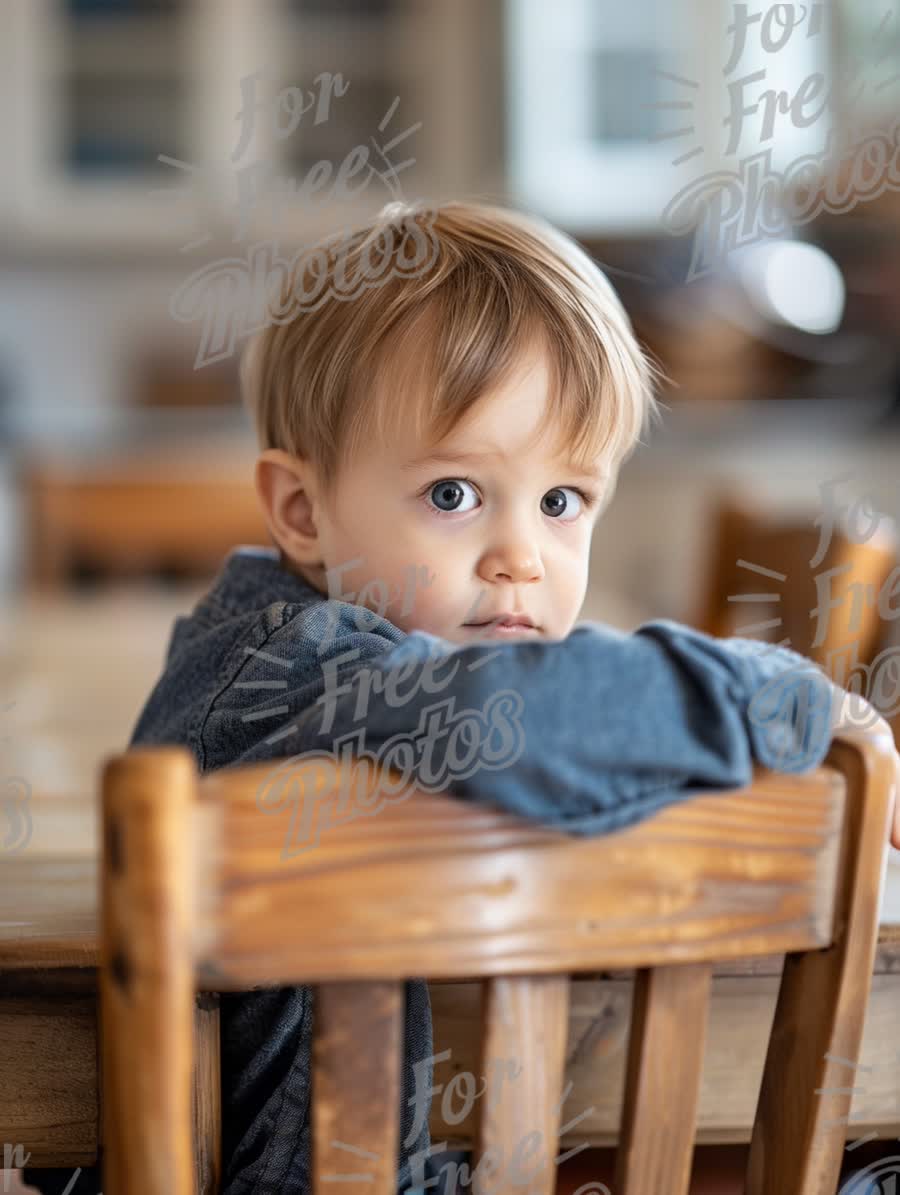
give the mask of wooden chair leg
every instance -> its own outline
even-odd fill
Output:
[[[748,1162],[746,1195],[817,1195],[837,1188],[877,944],[879,877],[883,874],[894,771],[893,750],[886,750],[887,735],[880,748],[871,742],[835,741],[826,762],[839,768],[846,778],[847,797],[834,942],[827,949],[786,956],[762,1080]]]
[[[195,1187],[198,1195],[219,1195],[221,1187],[221,1123],[220,998],[217,993],[198,993],[194,1012],[194,1061],[192,1087]],[[103,1119],[101,1115],[98,1125],[98,1143],[103,1144]],[[103,1105],[102,1085],[98,1093],[101,1110]]]
[[[636,971],[614,1191],[619,1195],[644,1195],[648,1192],[664,1191],[669,1195],[688,1195],[712,976],[712,963],[676,964]],[[672,1041],[678,1041],[677,1051],[672,1049]]]
[[[194,1195],[194,1162],[191,1136],[194,999],[191,941],[192,874],[189,823],[194,794],[195,771],[192,757],[184,750],[149,748],[110,760],[103,772],[100,974],[101,1043],[104,1137],[103,1186],[104,1195]]]

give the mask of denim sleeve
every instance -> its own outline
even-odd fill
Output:
[[[830,743],[834,685],[813,663],[791,650],[744,639],[717,639],[672,620],[655,620],[628,634],[599,623],[579,623],[564,640],[455,644],[419,630],[392,644],[375,631],[361,631],[343,622],[320,654],[317,635],[287,625],[253,661],[243,685],[250,690],[284,674],[271,660],[296,655],[303,683],[277,693],[280,722],[274,731],[263,707],[244,712],[238,729],[234,685],[215,704],[205,733],[217,739],[232,734],[244,735],[237,764],[317,752],[335,758],[369,756],[418,787],[493,806],[568,832],[591,836],[629,825],[667,804],[697,792],[741,787],[751,782],[754,761],[780,771],[803,772],[821,763]]]

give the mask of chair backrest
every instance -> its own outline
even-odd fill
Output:
[[[892,522],[884,517],[870,536],[869,528],[861,529],[859,543],[838,523],[831,529],[817,527],[813,518],[780,517],[759,508],[735,490],[720,498],[715,513],[711,554],[694,625],[714,636],[740,635],[785,644],[820,665],[836,683],[843,684],[854,663],[871,664],[880,646],[884,626],[877,599],[890,600],[888,580],[895,568],[899,579],[897,535]]]
[[[589,839],[568,836],[490,808],[398,786],[396,775],[313,758],[225,769],[198,779],[192,756],[180,747],[143,747],[108,759],[102,775],[101,1013],[104,1192],[110,1195],[192,1195],[196,1191],[192,1139],[192,1020],[195,992],[303,983],[314,987],[312,1141],[315,1188],[348,1169],[345,1142],[353,1145],[352,1169],[366,1169],[371,1195],[394,1193],[400,1115],[403,982],[408,977],[477,979],[485,983],[476,1168],[519,1156],[535,1191],[552,1195],[559,1135],[570,973],[612,967],[637,969],[617,1160],[616,1195],[688,1191],[712,965],[718,960],[785,952],[786,958],[759,1098],[746,1180],[749,1195],[813,1195],[836,1186],[861,1036],[874,956],[896,761],[890,729],[881,721],[834,738],[825,767],[795,776],[758,769],[748,789],[693,796],[617,833]],[[505,1081],[511,1059],[522,1078]]]

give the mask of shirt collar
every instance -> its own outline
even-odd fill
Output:
[[[327,600],[325,595],[316,589],[303,578],[281,567],[278,548],[261,545],[240,545],[229,552],[200,606],[237,614],[248,609],[262,609],[275,602],[291,602],[306,607]]]

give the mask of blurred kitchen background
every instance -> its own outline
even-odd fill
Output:
[[[175,616],[188,612],[233,545],[270,542],[253,490],[254,438],[239,398],[240,289],[252,248],[272,242],[283,257],[376,211],[391,199],[478,198],[541,213],[580,240],[607,270],[645,346],[665,372],[661,419],[622,470],[618,492],[595,532],[591,585],[582,615],[628,630],[656,617],[790,644],[860,690],[900,727],[900,162],[900,15],[883,0],[749,0],[280,0],[1,0],[0,15],[0,778],[0,859],[96,858],[96,798],[101,761],[124,748],[160,670]],[[891,850],[881,921],[900,922],[900,853]],[[16,930],[16,886],[7,883],[0,922]]]
[[[739,6],[724,0],[353,0],[5,0],[0,8],[0,548],[0,725],[7,771],[25,778],[34,794],[92,793],[99,759],[123,747],[158,672],[174,615],[188,610],[233,544],[270,542],[252,490],[253,434],[239,400],[240,319],[225,317],[252,246],[273,239],[284,256],[398,198],[481,198],[535,210],[577,237],[609,272],[642,341],[665,371],[663,418],[623,469],[618,493],[595,534],[592,584],[583,614],[629,629],[654,616],[790,643],[832,667],[872,662],[900,637],[900,591],[894,523],[900,515],[900,172],[895,130],[900,102],[900,16],[879,0]],[[830,566],[844,590],[832,613],[839,639],[816,642],[817,573]],[[337,186],[341,164],[359,163],[362,146],[373,169]],[[825,554],[814,560],[828,507],[837,520]]]

